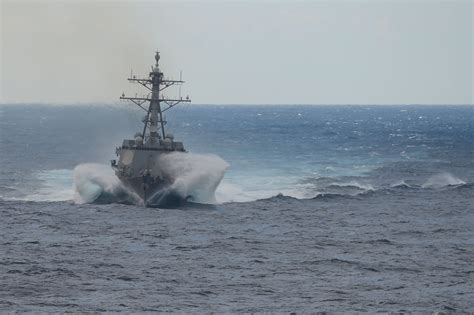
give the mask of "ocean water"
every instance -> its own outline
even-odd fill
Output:
[[[148,311],[197,313],[206,312],[257,312],[308,313],[319,312],[438,312],[451,313],[474,312],[474,106],[181,106],[167,113],[168,128],[191,154],[174,158],[178,180],[175,189],[196,196],[194,202],[170,209],[144,208],[123,196],[120,185],[108,165],[121,141],[139,131],[142,113],[125,105],[3,105],[0,109],[0,311],[78,312],[99,311],[143,312]]]

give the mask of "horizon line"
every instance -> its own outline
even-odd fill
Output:
[[[373,103],[365,103],[367,104],[359,103],[332,103],[328,104],[320,103],[193,103],[189,104],[181,104],[184,106],[474,106],[474,103],[466,103],[462,104],[450,103],[431,103],[433,104],[425,103],[385,103],[381,104]],[[28,105],[49,106],[98,106],[103,105],[107,106],[130,105],[134,105],[126,102],[115,101],[117,102],[0,102],[0,106],[13,106],[11,105],[20,106]]]

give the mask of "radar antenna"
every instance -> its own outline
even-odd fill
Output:
[[[180,80],[170,80],[164,78],[164,74],[160,71],[159,66],[160,55],[158,50],[155,55],[156,65],[151,67],[152,70],[149,74],[149,78],[136,78],[131,71],[129,82],[138,83],[147,89],[152,93],[142,97],[128,97],[123,94],[120,97],[121,100],[127,100],[132,102],[146,112],[146,115],[144,121],[144,126],[142,134],[142,138],[151,143],[156,143],[160,138],[163,139],[166,137],[164,125],[167,123],[163,117],[164,112],[177,105],[184,102],[191,102],[190,98],[183,99],[181,96],[181,86],[184,82],[182,79],[182,70],[180,73]],[[179,99],[167,98],[160,92],[174,85],[179,85]]]

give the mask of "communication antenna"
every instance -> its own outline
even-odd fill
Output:
[[[179,85],[179,98],[182,99],[181,94],[181,85]],[[182,70],[180,70],[180,74],[179,81],[182,81]]]

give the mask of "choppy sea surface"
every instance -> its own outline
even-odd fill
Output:
[[[149,208],[123,202],[115,195],[117,182],[108,161],[115,158],[115,148],[140,129],[141,113],[124,105],[0,105],[0,311],[67,312],[111,311],[140,312],[151,311],[192,313],[213,312],[280,312],[285,313],[344,312],[465,313],[474,311],[474,106],[183,106],[169,112],[167,127],[190,153],[181,163],[178,189],[196,195],[195,202],[169,209]],[[214,186],[223,177],[215,192]]]

